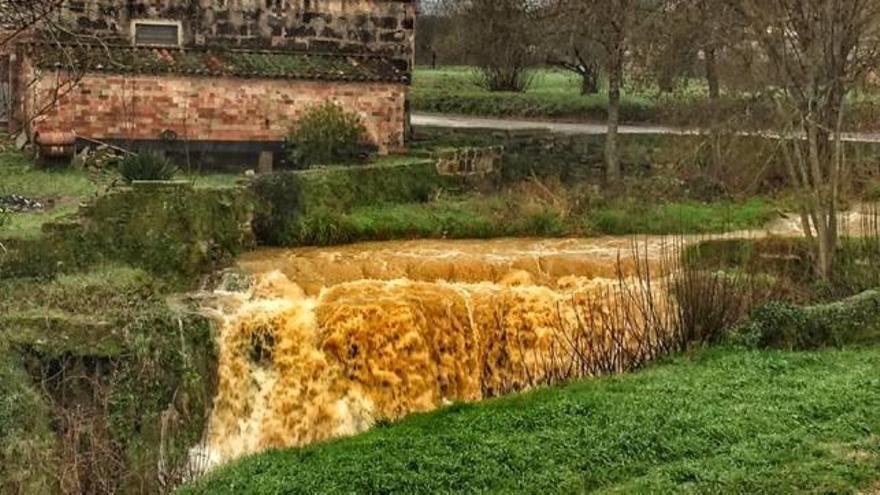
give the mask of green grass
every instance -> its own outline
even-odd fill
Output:
[[[715,349],[673,359],[637,374],[584,381],[564,388],[547,389],[472,405],[456,405],[433,413],[417,415],[359,436],[297,450],[275,451],[253,457],[221,469],[181,492],[187,494],[260,493],[581,493],[591,491],[602,493],[850,493],[872,486],[880,477],[880,382],[877,372],[880,348],[868,348],[808,353]]]
[[[0,221],[0,239],[17,240],[30,240],[40,237],[43,224],[57,221],[76,212],[80,203],[94,197],[97,192],[96,186],[83,171],[67,167],[37,168],[29,157],[13,150],[6,143],[6,148],[0,151],[0,195],[15,194],[39,200],[48,206],[45,211],[4,214]],[[234,187],[241,176],[236,174],[207,173],[209,174],[180,175],[180,179],[192,181],[196,188],[221,188]]]
[[[9,214],[7,222],[0,225],[0,238],[4,239],[21,240],[32,240],[38,238],[42,233],[42,226],[46,223],[54,222],[73,214],[77,211],[77,207],[72,204],[65,204],[44,212],[26,212]]]
[[[753,198],[743,202],[720,201],[711,203],[688,201],[654,204],[632,201],[622,201],[590,212],[585,220],[587,230],[608,235],[649,234],[707,234],[759,228],[771,220],[777,214],[774,206],[765,198]]]
[[[519,118],[539,118],[579,121],[604,121],[607,116],[607,96],[603,88],[598,95],[580,95],[580,81],[577,75],[558,69],[539,68],[532,71],[533,77],[531,86],[524,93],[504,92],[490,92],[475,84],[474,68],[449,66],[434,70],[420,66],[414,71],[411,98],[413,110],[419,112]],[[747,121],[759,129],[773,124],[775,109],[767,100],[760,101],[745,93],[723,92],[719,108],[707,108],[707,89],[703,80],[699,79],[686,82],[672,93],[661,94],[656,87],[624,88],[621,104],[621,118],[625,123],[640,124],[662,124],[682,126],[702,126],[717,123],[717,116],[736,117],[736,130],[742,130]],[[869,91],[851,95],[844,124],[848,131],[877,131],[878,96],[877,91]]]
[[[772,202],[761,197],[742,202],[723,201],[708,203],[689,201],[636,203],[632,201],[612,201],[579,214],[567,213],[557,207],[521,193],[502,192],[493,194],[468,194],[444,197],[425,203],[382,204],[355,208],[345,211],[324,208],[307,213],[298,219],[292,244],[332,245],[350,242],[424,238],[474,239],[500,237],[543,237],[654,234],[708,234],[760,228],[773,218],[776,211]]]
[[[525,93],[503,92],[490,92],[474,84],[474,70],[466,67],[444,67],[436,69],[416,68],[411,95],[413,110],[424,112],[517,117],[547,117],[569,119],[604,120],[606,116],[607,98],[604,94],[580,95],[579,82],[577,75],[555,70],[536,70],[533,74],[532,84]],[[623,120],[641,122],[654,120],[654,101],[645,95],[625,93],[620,106]]]
[[[40,212],[13,213],[4,216],[6,221],[0,222],[0,239],[32,239],[41,235],[41,228],[44,223],[57,220],[75,211],[79,202],[83,199],[94,195],[96,191],[95,187],[82,172],[70,169],[37,169],[31,160],[22,154],[11,150],[6,143],[7,148],[0,150],[0,195],[16,194],[41,201],[49,207],[46,211]]]
[[[205,174],[195,174],[188,176],[184,175],[180,179],[191,181],[196,188],[226,188],[237,187],[238,181],[244,177],[240,174],[218,173],[207,173]]]
[[[0,152],[0,194],[16,194],[41,200],[86,197],[95,193],[95,188],[85,175],[76,170],[65,168],[37,169],[30,159],[20,153],[6,149]]]

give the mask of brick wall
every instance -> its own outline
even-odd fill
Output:
[[[225,46],[251,48],[310,49],[323,51],[370,52],[393,56],[408,66],[413,57],[416,0],[66,0],[64,12],[73,29],[100,36],[107,41],[130,42],[132,20],[162,19],[180,22],[183,29],[184,46]]]
[[[78,136],[99,139],[159,140],[170,135],[202,141],[262,142],[283,140],[308,107],[329,100],[335,101],[361,115],[371,139],[383,153],[404,150],[406,85],[391,83],[353,83],[223,78],[202,78],[171,76],[123,76],[90,74],[80,81],[75,88],[60,99],[55,107],[37,118],[31,128],[37,132],[75,131]],[[26,114],[36,108],[55,90],[59,74],[43,74],[25,100]]]

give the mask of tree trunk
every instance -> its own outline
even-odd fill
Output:
[[[599,91],[598,79],[595,72],[589,70],[585,72],[581,72],[582,83],[581,86],[581,95],[588,95],[597,94]]]
[[[722,159],[721,132],[717,119],[719,112],[718,104],[720,97],[720,85],[717,65],[716,52],[714,48],[705,48],[705,73],[708,86],[709,96],[709,117],[711,121],[709,124],[712,156],[711,158],[712,174],[717,178],[722,177]]]
[[[807,182],[812,190],[811,214],[816,232],[815,245],[815,265],[816,273],[822,280],[829,281],[833,273],[835,256],[839,237],[837,219],[836,189],[838,182],[833,162],[834,156],[831,140],[832,133],[826,130],[831,127],[812,121],[805,125],[808,149]],[[830,188],[830,195],[825,189]]]
[[[716,52],[714,48],[707,48],[704,50],[705,54],[705,64],[706,78],[708,85],[710,101],[715,102],[720,98],[720,85],[717,65]]]
[[[620,105],[623,70],[622,66],[623,62],[622,54],[617,54],[613,59],[609,67],[608,76],[609,87],[608,92],[608,109],[607,130],[605,152],[607,180],[611,183],[619,183],[621,176],[621,171],[618,146],[618,132],[620,121]]]
[[[835,258],[839,236],[838,231],[836,218],[837,214],[836,208],[829,206],[821,206],[814,218],[818,218],[818,225],[816,230],[818,234],[815,240],[815,253],[816,259],[815,268],[817,276],[825,281],[829,281],[833,275]]]

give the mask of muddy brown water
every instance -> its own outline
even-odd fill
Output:
[[[241,292],[217,291],[204,303],[220,324],[219,385],[204,446],[199,453],[211,466],[269,448],[294,447],[365,431],[378,421],[394,420],[414,412],[429,411],[455,401],[476,401],[508,391],[526,389],[535,372],[555,373],[572,364],[563,359],[548,366],[548,354],[557,352],[559,326],[574,325],[578,315],[566,307],[572,300],[589,306],[594,319],[610,318],[622,299],[615,295],[621,279],[639,281],[636,272],[650,269],[662,277],[663,260],[682,246],[704,237],[643,236],[582,239],[530,239],[397,241],[324,248],[262,249],[241,256],[239,267],[253,276],[253,286]],[[715,237],[755,237],[799,234],[799,221],[786,217],[760,231],[733,233]],[[662,278],[648,290],[665,292]],[[861,218],[845,221],[855,225]]]

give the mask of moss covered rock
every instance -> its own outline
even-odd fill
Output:
[[[216,355],[213,325],[186,302],[171,305],[166,299],[168,286],[145,271],[123,266],[107,266],[76,274],[60,275],[50,279],[7,279],[0,281],[0,443],[0,490],[4,492],[45,493],[77,491],[92,493],[156,493],[180,483],[189,471],[189,449],[200,442],[214,390]]]

